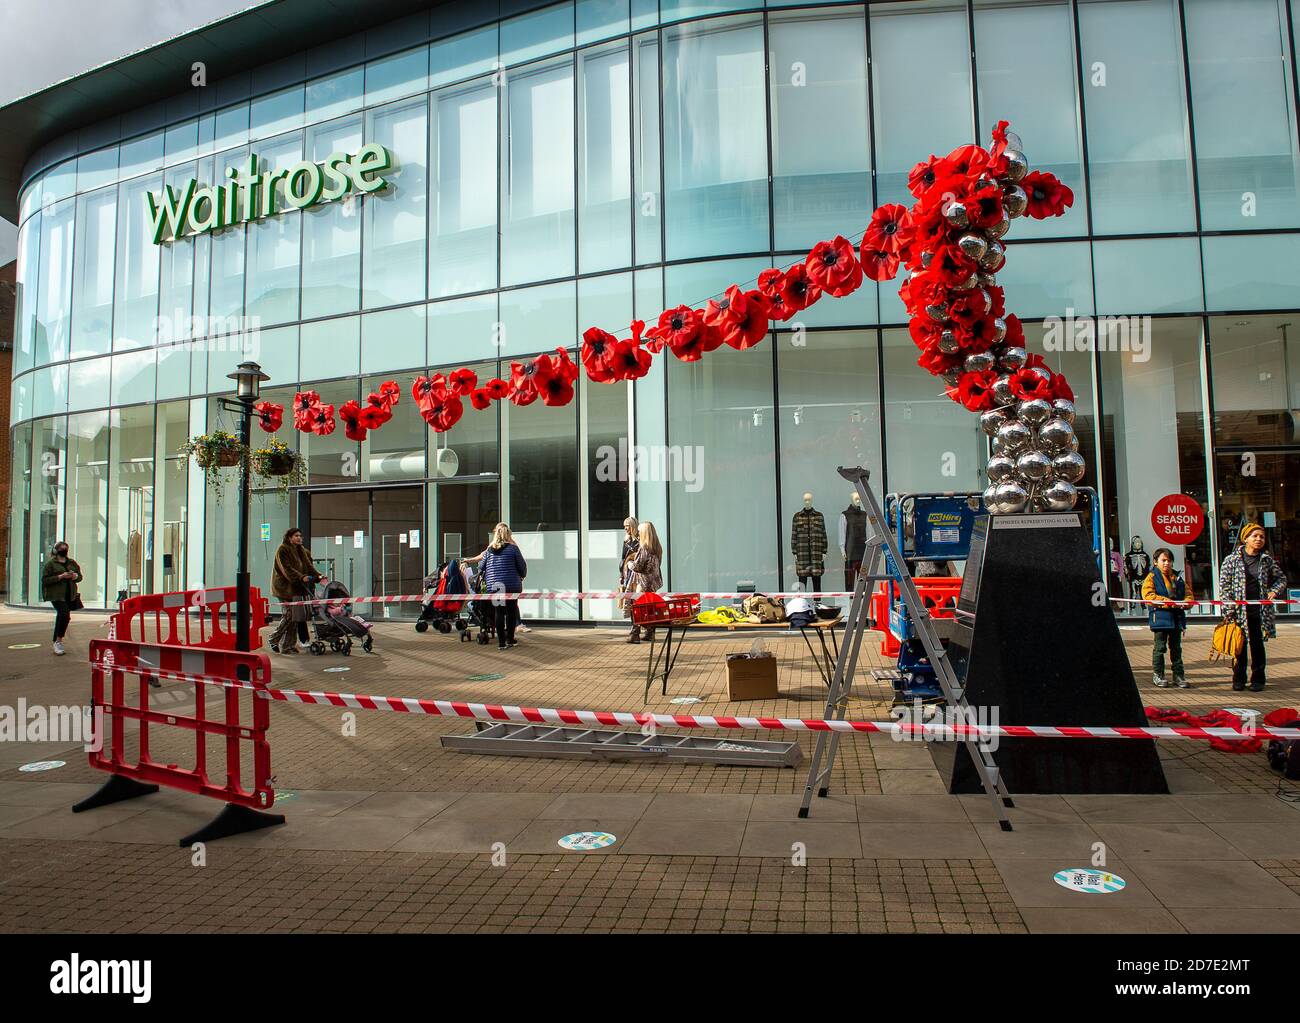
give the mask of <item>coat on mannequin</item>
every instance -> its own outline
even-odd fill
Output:
[[[865,552],[866,538],[866,514],[861,505],[861,498],[856,490],[851,493],[850,502],[839,518],[838,538],[840,551],[844,561],[845,589],[851,591],[854,587],[855,578],[860,569]]]
[[[806,491],[803,496],[803,507],[793,515],[791,527],[791,550],[795,560],[795,573],[801,586],[807,588],[810,582],[812,591],[819,591],[824,570],[824,560],[828,545],[823,514],[813,507],[813,494]]]

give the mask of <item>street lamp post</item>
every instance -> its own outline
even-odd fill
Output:
[[[236,581],[237,596],[236,647],[237,651],[248,652],[251,648],[251,597],[248,558],[248,520],[251,497],[250,467],[246,458],[241,471],[237,526],[238,543]],[[253,407],[259,396],[261,382],[270,379],[256,362],[244,361],[228,377],[236,381],[236,402],[222,401],[222,407],[239,415],[239,432],[242,449],[247,453],[251,440],[251,425],[254,412]]]

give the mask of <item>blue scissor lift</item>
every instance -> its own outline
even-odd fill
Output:
[[[986,514],[980,493],[960,492],[923,492],[886,495],[884,511],[893,528],[896,542],[905,562],[904,570],[923,586],[925,577],[915,574],[920,563],[965,562],[969,554],[972,534],[976,519]],[[942,700],[942,691],[933,668],[913,625],[899,585],[887,583],[888,607],[887,629],[900,644],[896,668],[875,670],[872,674],[877,680],[890,682],[895,691],[895,702]],[[1103,576],[1099,505],[1093,488],[1078,488],[1082,503],[1087,507],[1077,509],[1090,515],[1093,552]],[[929,618],[939,638],[947,643],[950,618]],[[886,551],[885,572],[899,579],[900,569]],[[956,595],[944,599],[938,606],[956,612]]]

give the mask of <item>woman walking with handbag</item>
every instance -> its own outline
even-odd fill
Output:
[[[287,530],[275,556],[271,582],[272,591],[275,597],[288,605],[283,607],[281,620],[270,639],[270,650],[287,655],[298,653],[293,633],[296,629],[296,642],[305,645],[309,638],[307,625],[308,605],[294,602],[311,597],[313,587],[320,576],[303,542],[303,535],[300,529],[293,527]]]
[[[84,578],[77,562],[69,557],[69,548],[66,541],[57,541],[42,569],[42,588],[44,598],[52,604],[56,611],[53,635],[53,653],[57,656],[65,655],[63,641],[70,623],[71,611],[83,608],[77,585]]]
[[[1283,572],[1265,551],[1266,535],[1263,527],[1254,522],[1247,522],[1240,530],[1240,546],[1225,558],[1220,572],[1219,595],[1224,602],[1223,617],[1241,628],[1246,638],[1245,646],[1234,661],[1233,690],[1240,691],[1247,687],[1247,654],[1250,662],[1250,691],[1262,691],[1266,684],[1266,667],[1265,640],[1276,637],[1275,610],[1272,604],[1244,604],[1240,602],[1280,599],[1285,595],[1287,582]]]

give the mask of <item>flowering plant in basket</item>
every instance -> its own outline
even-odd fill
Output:
[[[290,489],[304,484],[307,480],[307,465],[301,454],[280,440],[272,438],[263,446],[251,451],[249,458],[251,470],[265,483],[271,483],[280,494],[283,501],[287,501]]]

